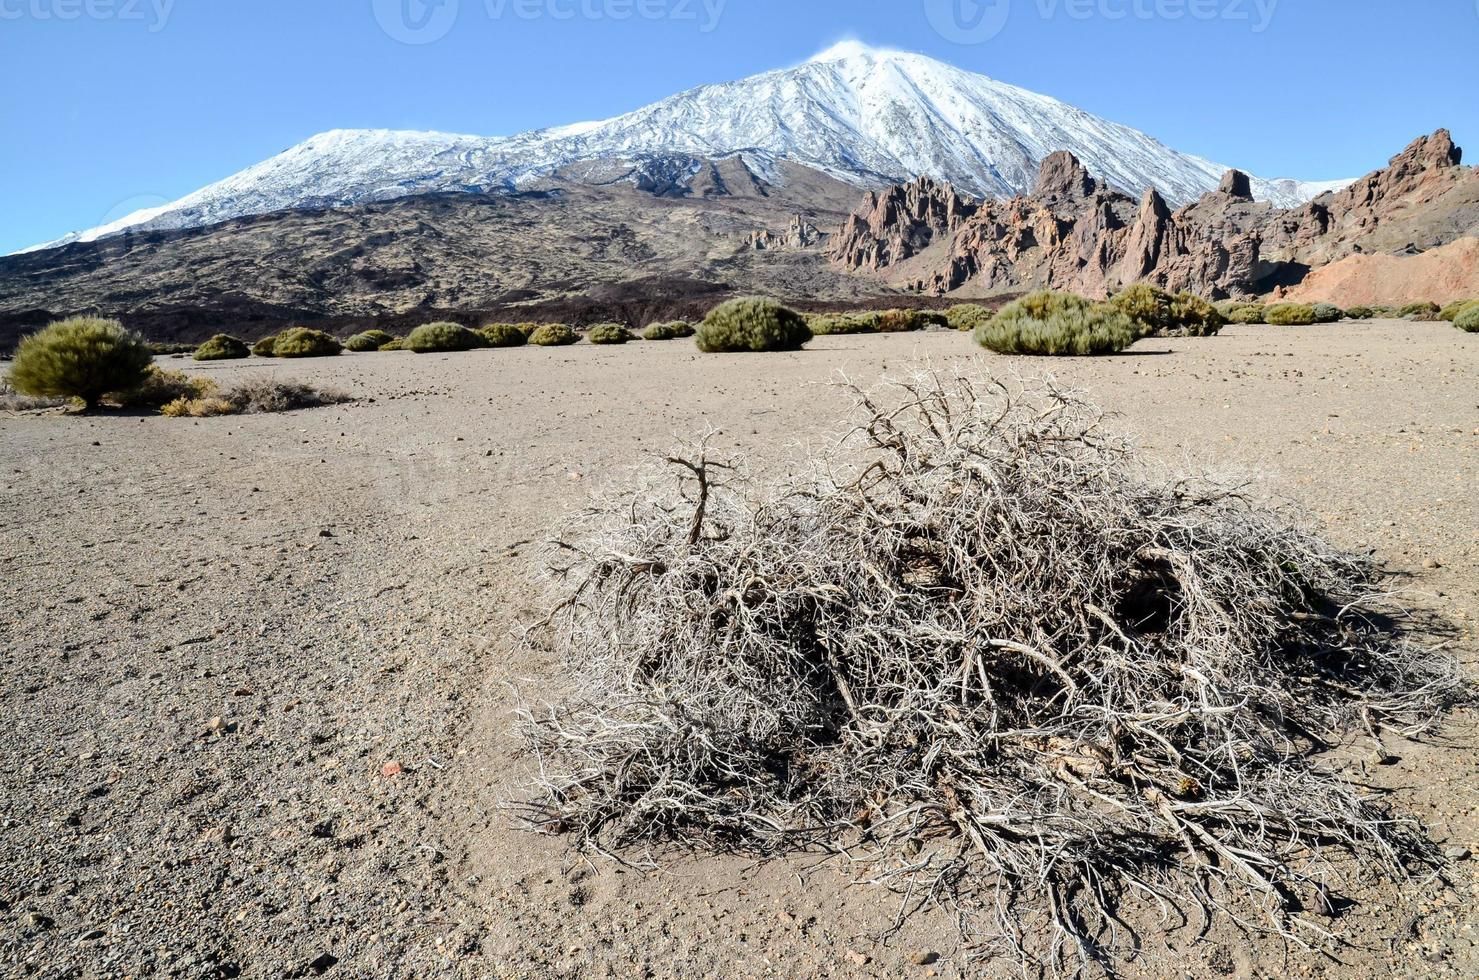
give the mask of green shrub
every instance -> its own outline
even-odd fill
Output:
[[[378,329],[372,329],[353,335],[344,342],[344,347],[351,352],[363,353],[380,351],[397,338],[386,331]]]
[[[812,339],[812,332],[801,315],[769,299],[749,297],[727,301],[710,312],[696,331],[696,344],[702,352],[785,351],[799,350]]]
[[[904,332],[914,332],[932,327],[949,328],[949,322],[945,314],[927,310],[905,309],[889,309],[877,314],[875,330],[881,333]]]
[[[982,324],[993,318],[996,312],[991,309],[977,304],[959,304],[948,309],[945,313],[947,325],[958,331],[972,331]]]
[[[1227,318],[1208,301],[1189,293],[1173,294],[1147,283],[1136,283],[1113,297],[1108,305],[1129,317],[1140,326],[1143,336],[1185,336],[1204,337],[1216,335],[1226,324]]]
[[[406,350],[404,337],[396,337],[377,348],[381,352],[393,352]]]
[[[256,356],[270,358],[275,356],[274,351],[277,338],[277,335],[270,335],[259,340],[251,348],[252,354]]]
[[[216,383],[208,378],[192,376],[180,371],[164,369],[151,365],[142,380],[132,388],[122,392],[112,393],[109,397],[123,408],[136,408],[157,409],[176,400],[195,400],[209,398],[217,389]]]
[[[991,320],[977,327],[974,336],[977,344],[999,353],[1062,356],[1085,356],[1118,353],[1142,337],[1143,328],[1123,312],[1106,304],[1095,304],[1074,294],[1039,292],[1020,299],[1006,306]]]
[[[542,324],[529,334],[528,342],[534,345],[546,347],[565,346],[577,343],[580,337],[570,326],[563,324]]]
[[[593,326],[586,332],[586,338],[589,343],[600,345],[625,344],[633,338],[625,325],[614,323],[602,323]]]
[[[1136,283],[1113,297],[1108,304],[1140,325],[1145,336],[1169,334],[1175,327],[1173,308],[1174,297],[1166,291],[1147,283]]]
[[[1282,303],[1267,308],[1265,312],[1265,322],[1272,325],[1309,325],[1315,323],[1316,312],[1313,306],[1307,304],[1287,303]]]
[[[1410,318],[1415,320],[1426,321],[1436,320],[1442,311],[1437,304],[1429,301],[1416,301],[1408,304],[1400,308],[1398,315],[1403,318]]]
[[[484,346],[492,348],[508,348],[524,346],[528,341],[527,335],[514,324],[500,323],[486,325],[477,332]]]
[[[1353,320],[1369,320],[1375,317],[1378,311],[1372,307],[1361,305],[1346,308],[1345,313],[1346,317]]]
[[[479,335],[459,324],[448,322],[437,322],[416,327],[404,340],[404,349],[420,354],[469,351],[483,346],[483,340]]]
[[[251,352],[250,347],[243,341],[233,336],[222,334],[217,334],[196,349],[193,355],[195,361],[209,361],[249,358]]]
[[[1218,305],[1217,309],[1229,323],[1242,324],[1265,324],[1266,308],[1262,303],[1232,301],[1228,301]]]
[[[79,398],[89,410],[97,408],[104,395],[133,388],[142,383],[152,364],[152,353],[141,337],[128,331],[118,321],[83,317],[52,323],[38,332],[22,339],[15,353],[9,377],[10,384],[21,394],[39,397]]]
[[[293,327],[279,334],[273,342],[273,356],[280,358],[308,358],[336,356],[342,353],[343,347],[337,339],[322,331],[301,327]]]
[[[1345,311],[1332,304],[1326,303],[1316,303],[1314,307],[1315,322],[1323,324],[1338,322],[1345,318]]]
[[[1442,309],[1439,314],[1439,319],[1447,322],[1456,323],[1459,316],[1469,309],[1479,306],[1479,300],[1461,300],[1450,304]]]
[[[684,321],[671,321],[669,322],[651,324],[644,330],[642,335],[645,340],[654,341],[664,341],[692,336],[694,331],[692,325]]]
[[[1209,337],[1217,335],[1228,322],[1213,304],[1202,298],[1190,293],[1180,293],[1172,298],[1171,314],[1174,325],[1171,332],[1181,336],[1200,337]]]
[[[1469,333],[1479,333],[1479,303],[1469,307],[1457,316],[1454,322],[1457,328]]]
[[[806,318],[808,327],[815,335],[851,335],[877,332],[881,314],[872,312],[835,313],[813,314]]]
[[[524,334],[526,338],[531,337],[534,332],[547,324],[540,322],[523,322],[513,325],[517,329]]]
[[[197,345],[180,342],[168,342],[146,341],[148,347],[153,355],[160,356],[192,355],[197,350]]]

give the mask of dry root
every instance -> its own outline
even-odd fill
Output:
[[[936,902],[955,910],[968,941],[984,953],[1012,952],[1031,971],[1112,970],[1139,945],[1120,913],[1132,896],[1182,923],[1219,916],[1299,942],[1319,931],[1301,910],[1329,908],[1340,862],[1399,879],[1429,865],[1433,848],[1417,827],[1319,765],[1313,753],[1347,733],[1424,732],[1468,692],[1452,659],[1402,638],[1372,561],[1336,549],[1280,512],[1250,504],[1237,488],[1201,479],[1152,479],[1083,399],[1048,384],[1021,387],[922,373],[872,393],[851,385],[862,421],[807,477],[776,487],[747,478],[700,447],[657,482],[583,516],[555,549],[555,611],[528,636],[568,657],[575,691],[561,703],[525,706],[521,726],[540,768],[530,819],[606,853],[673,840],[770,854],[821,846],[867,863],[867,877],[899,889],[905,910]]]

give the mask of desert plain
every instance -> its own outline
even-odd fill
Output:
[[[924,360],[988,375],[1052,376],[1089,393],[1156,463],[1250,475],[1262,496],[1301,510],[1339,544],[1376,551],[1413,607],[1440,614],[1467,664],[1479,659],[1479,338],[1442,323],[1371,321],[1302,327],[1232,326],[1213,339],[1147,339],[1122,356],[1076,360],[997,357],[954,332],[820,337],[800,353],[700,355],[689,341],[439,354],[375,353],[309,361],[160,362],[226,381],[265,374],[347,392],[353,402],[305,412],[192,420],[128,414],[0,414],[0,974],[21,977],[588,977],[1014,976],[1013,962],[966,963],[951,916],[936,907],[898,921],[900,896],[860,883],[844,858],[811,853],[761,863],[745,856],[668,852],[645,874],[519,825],[531,767],[513,731],[516,699],[558,691],[565,666],[520,644],[516,630],[541,612],[540,545],[563,519],[657,453],[712,426],[719,446],[780,474],[845,427],[847,399],[828,383],[841,371],[866,383]],[[1446,854],[1446,873],[1405,887],[1352,885],[1350,906],[1320,922],[1346,944],[1297,951],[1225,928],[1149,930],[1129,976],[1479,976],[1479,761],[1474,714],[1462,712],[1433,740],[1386,744],[1394,758],[1376,766],[1359,739],[1331,755],[1348,778],[1389,793],[1394,808],[1421,821]]]

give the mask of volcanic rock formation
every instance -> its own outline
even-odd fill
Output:
[[[1359,253],[1416,254],[1479,233],[1479,172],[1461,166],[1462,155],[1445,129],[1416,141],[1384,167],[1342,190],[1288,211],[1254,199],[1251,177],[1239,170],[1228,171],[1218,189],[1175,211],[1155,189],[1146,190],[1139,202],[1095,178],[1070,152],[1055,153],[1045,159],[1031,194],[977,204],[945,184],[920,181],[870,195],[844,224],[832,250],[833,261],[844,269],[874,271],[923,291],[946,293],[969,286],[972,292],[989,293],[1053,287],[1102,297],[1138,281],[1215,298],[1251,296],[1299,283],[1311,270]],[[949,233],[948,248],[921,257],[920,252]]]

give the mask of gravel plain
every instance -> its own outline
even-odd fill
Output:
[[[522,831],[505,805],[520,798],[527,773],[510,730],[516,690],[533,696],[558,686],[562,666],[521,651],[510,633],[536,611],[536,545],[559,520],[652,453],[714,424],[727,444],[781,470],[839,427],[846,405],[826,383],[839,369],[866,381],[926,357],[986,372],[1045,373],[1088,390],[1156,460],[1258,474],[1268,495],[1300,507],[1342,544],[1372,548],[1405,576],[1412,602],[1443,613],[1469,663],[1479,650],[1479,339],[1442,324],[1378,322],[1300,328],[1232,327],[1216,340],[1143,341],[1129,356],[1081,361],[1009,360],[973,350],[965,337],[947,333],[820,338],[800,354],[703,356],[685,342],[486,351],[452,355],[370,354],[307,362],[164,363],[224,379],[273,374],[347,391],[356,402],[288,415],[193,420],[48,412],[0,416],[0,974],[21,977],[596,977],[1011,976],[1011,963],[965,968],[948,914],[920,913],[880,945],[899,908],[895,895],[851,883],[845,864],[813,855],[761,864],[728,856],[666,855],[662,874],[643,875],[568,852],[560,839]],[[1352,943],[1334,955],[1283,949],[1224,927],[1145,934],[1146,957],[1131,976],[1479,976],[1479,860],[1479,769],[1473,714],[1464,713],[1439,740],[1396,746],[1397,763],[1367,770],[1353,750],[1350,775],[1391,792],[1396,806],[1421,819],[1454,860],[1445,880],[1353,891],[1357,904],[1328,926]]]

